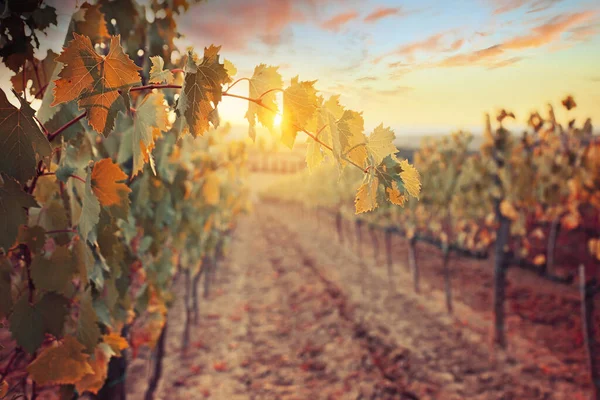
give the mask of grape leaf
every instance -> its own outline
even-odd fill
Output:
[[[46,332],[57,337],[61,336],[65,318],[68,313],[67,307],[70,302],[65,298],[55,293],[47,293],[38,301],[33,304],[29,304],[29,293],[25,292],[17,301],[14,306],[13,311],[9,319],[11,333],[13,337],[19,345],[29,353],[33,354],[43,342]]]
[[[99,220],[100,209],[101,210],[99,201],[93,191],[92,184],[92,174],[88,173],[84,190],[82,203],[82,207],[78,223],[77,223],[80,233],[85,240],[87,240],[90,234],[97,224]]]
[[[52,150],[48,141],[34,120],[35,112],[28,103],[20,97],[21,106],[19,110],[9,102],[4,91],[0,90],[0,147],[5,151],[0,159],[0,173],[5,173],[23,184],[35,175],[38,160],[44,160],[47,165],[49,160]]]
[[[297,133],[305,128],[306,124],[313,116],[318,107],[318,99],[314,85],[316,81],[299,81],[297,76],[291,79],[291,85],[285,89],[283,97],[283,114],[281,127],[282,131],[282,142],[291,149],[293,147]]]
[[[174,78],[173,73],[169,70],[164,70],[164,59],[160,56],[154,56],[150,58],[152,65],[150,71],[150,75],[149,82],[159,84],[163,83],[170,84],[173,82]]]
[[[96,347],[92,358],[89,362],[92,368],[92,372],[84,376],[80,381],[75,384],[76,388],[79,393],[89,392],[95,394],[103,387],[107,378],[108,370],[108,364],[112,355],[114,354],[110,346],[102,343]]]
[[[211,172],[206,175],[204,183],[202,189],[202,193],[205,203],[209,205],[218,205],[220,196],[220,180],[216,173]]]
[[[13,268],[11,263],[9,259],[4,256],[0,256],[0,319],[5,318],[10,312],[12,308],[13,304],[12,294],[11,277],[11,273]]]
[[[137,108],[135,115],[133,132],[132,133],[132,147],[133,159],[132,176],[134,176],[143,169],[145,162],[152,157],[151,151],[154,147],[155,139],[160,138],[162,131],[167,131],[168,121],[168,116],[163,93],[151,93],[143,99],[141,104]]]
[[[24,208],[35,207],[39,207],[32,196],[24,192],[16,181],[4,175],[0,175],[0,227],[0,248],[3,248],[5,252],[13,245],[17,236],[20,225],[27,223],[27,214]],[[4,184],[1,184],[2,179]]]
[[[245,116],[249,123],[249,136],[255,141],[256,132],[255,128],[256,120],[265,127],[272,130],[274,125],[274,119],[278,110],[278,106],[276,102],[276,90],[263,94],[272,89],[281,89],[283,86],[282,78],[278,71],[278,67],[274,66],[267,66],[263,63],[255,67],[253,75],[250,79],[249,84],[249,97],[253,99],[257,99],[264,94],[261,98],[261,103],[266,107],[262,107],[253,102],[248,102],[248,109]]]
[[[368,138],[367,147],[373,158],[376,164],[380,164],[386,156],[397,153],[397,149],[393,142],[395,136],[393,131],[389,128],[384,128],[382,123],[374,129],[374,130]]]
[[[60,293],[67,295],[69,287],[72,287],[71,280],[77,271],[73,258],[69,249],[65,246],[58,246],[49,259],[41,255],[37,255],[33,260],[31,266],[31,277],[35,285],[36,289],[40,289]]]
[[[377,198],[377,190],[379,182],[377,177],[369,177],[369,179],[358,188],[355,200],[355,206],[356,214],[362,213],[373,210],[378,207]]]
[[[339,140],[341,147],[341,153],[356,164],[362,167],[366,164],[368,155],[366,148],[363,144],[366,144],[367,140],[364,134],[364,120],[361,113],[350,110],[346,110],[337,123]]]
[[[89,37],[94,43],[102,41],[110,37],[106,24],[105,15],[100,10],[100,5],[92,5],[86,2],[87,3],[82,4],[79,10],[74,15],[73,19],[75,22],[75,31],[82,35]]]
[[[86,110],[89,124],[93,129],[107,136],[113,128],[117,113],[125,108],[120,92],[140,82],[139,68],[124,52],[119,42],[120,36],[112,36],[110,44],[110,50],[107,56],[101,56],[96,53],[89,38],[75,33],[74,38],[63,50],[57,60],[65,65],[59,73],[59,78],[55,81],[53,106],[74,100],[78,100],[79,107]]]
[[[50,384],[55,385],[75,384],[77,382],[87,374],[94,372],[89,363],[89,356],[81,351],[85,348],[73,336],[67,335],[62,342],[57,345],[45,348],[32,363],[27,366],[27,370],[31,377],[37,384],[42,385]]]
[[[393,204],[401,206],[403,206],[406,200],[407,199],[405,195],[401,193],[397,183],[396,181],[392,181],[391,187],[386,187],[386,192],[388,200]]]
[[[90,249],[86,242],[81,240],[77,240],[73,248],[73,255],[76,263],[80,278],[85,285],[87,285],[89,281],[88,274],[93,269],[95,262],[93,254]]]
[[[224,66],[229,77],[232,77],[236,75],[237,73],[238,72],[236,67],[235,66],[230,60],[224,59]]]
[[[27,245],[31,252],[35,253],[39,253],[43,247],[45,243],[46,239],[46,230],[39,226],[27,227],[29,226],[22,225],[19,230],[17,240],[19,243],[23,243]]]
[[[204,56],[200,64],[195,63],[192,53],[188,54],[187,63],[185,69],[185,76],[183,85],[177,105],[176,112],[179,117],[184,116],[188,126],[189,130],[194,137],[201,136],[209,129],[209,124],[211,116],[215,110],[222,97],[222,85],[231,81],[223,64],[219,63],[219,53],[220,47],[212,46],[204,49]]]
[[[44,59],[42,61],[35,59],[31,62],[26,63],[25,68],[21,69],[18,73],[11,77],[11,82],[15,91],[18,93],[23,93],[29,80],[32,80],[32,85],[30,89],[30,93],[40,100],[44,93],[43,89],[47,86],[53,74],[56,64],[55,60],[58,55],[49,49]]]
[[[103,342],[110,346],[113,351],[117,357],[121,357],[122,355],[121,351],[127,349],[129,345],[126,339],[118,334],[114,332],[103,336]]]
[[[410,195],[418,199],[420,192],[421,188],[421,184],[419,174],[417,170],[406,160],[400,161],[400,166],[402,170],[400,173],[400,177],[406,189]]]
[[[105,158],[95,163],[91,175],[91,189],[102,206],[123,208],[128,210],[130,202],[128,196],[131,190],[125,183],[118,182],[127,179],[127,175],[109,158]]]
[[[94,350],[101,337],[101,333],[98,324],[98,319],[92,303],[92,296],[90,290],[88,290],[81,295],[79,307],[79,314],[77,322],[77,338],[80,343],[84,345],[86,352],[92,353]]]

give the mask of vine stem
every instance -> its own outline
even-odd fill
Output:
[[[86,112],[83,112],[83,113],[76,117],[71,120],[61,127],[59,128],[54,132],[48,135],[48,141],[52,142],[55,138],[67,129],[82,119],[86,116]]]
[[[238,83],[242,81],[246,81],[250,82],[250,79],[248,78],[242,77],[244,78],[240,78],[235,81],[230,85],[228,87],[223,93],[225,94],[226,93]]]
[[[84,179],[76,175],[72,174],[68,176],[75,179],[76,179],[84,183],[85,185],[86,181]],[[48,172],[40,174],[40,176],[53,176],[57,174],[54,172]]]

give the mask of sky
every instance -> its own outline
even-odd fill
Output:
[[[600,2],[593,0],[570,1],[564,0],[405,0],[206,0],[192,7],[178,22],[183,37],[176,42],[182,50],[191,45],[201,55],[203,47],[213,44],[222,46],[221,54],[238,68],[238,77],[250,77],[255,66],[261,63],[279,66],[285,82],[297,75],[303,80],[317,80],[316,86],[324,95],[339,94],[345,107],[364,112],[366,129],[370,130],[381,123],[394,129],[397,136],[448,133],[462,128],[478,134],[482,130],[484,112],[494,114],[503,107],[515,113],[520,128],[532,110],[545,111],[549,101],[556,106],[558,119],[600,120]],[[75,0],[49,0],[59,6],[59,27],[50,29],[47,43],[59,52]],[[228,97],[219,107],[221,118],[237,126],[248,126],[244,119],[247,102]],[[565,95],[573,95],[579,106],[568,114],[558,107]],[[247,84],[241,82],[231,92],[248,95]],[[7,81],[7,69],[0,65],[0,79]]]
[[[570,115],[558,110],[558,118],[600,119],[600,3],[596,0],[569,1],[563,0],[409,0],[405,1],[379,0],[230,0],[210,1],[194,6],[180,21],[180,30],[185,36],[179,43],[197,48],[213,43],[222,45],[222,54],[236,65],[241,76],[250,76],[254,66],[260,63],[279,65],[285,81],[298,74],[301,80],[318,80],[317,88],[325,94],[340,94],[342,103],[348,107],[364,113],[366,127],[371,128],[382,122],[400,134],[441,133],[459,129],[482,131],[484,112],[494,113],[503,107],[514,112],[521,126],[532,110],[544,111],[550,101],[557,109],[563,97],[572,94],[579,105]],[[223,104],[221,115],[230,116],[233,123],[243,123],[243,104]]]

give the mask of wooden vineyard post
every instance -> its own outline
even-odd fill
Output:
[[[413,278],[414,291],[418,294],[420,290],[419,287],[419,271],[417,262],[416,257],[416,237],[411,237],[409,240],[409,255],[408,253],[409,261],[409,265],[411,272],[412,270]]]
[[[393,272],[392,248],[392,228],[386,228],[385,233],[385,245],[386,251],[387,271],[390,290],[392,292],[394,291]]]
[[[186,268],[184,272],[185,282],[184,280],[185,290],[185,296],[184,300],[185,310],[185,321],[183,333],[182,344],[182,354],[186,352],[189,345],[190,331],[190,327],[192,319],[193,307],[191,303],[192,299],[192,282],[190,270],[189,268]]]
[[[147,400],[153,400],[157,387],[162,375],[164,354],[165,354],[166,340],[167,327],[167,323],[165,322],[160,335],[156,346],[156,350],[154,366],[153,370],[144,399]]]
[[[596,400],[600,400],[600,372],[598,368],[596,357],[596,345],[593,319],[594,317],[594,297],[598,290],[598,284],[594,278],[588,282],[586,278],[585,268],[583,264],[579,266],[580,287],[582,322],[582,326],[585,348],[588,359],[588,365],[592,386],[592,399]]]
[[[503,215],[500,211],[498,202],[496,215],[499,221],[499,226],[497,232],[495,252],[494,281],[493,309],[495,318],[494,327],[494,341],[502,348],[506,347],[506,342],[504,329],[505,315],[504,305],[505,301],[506,277],[508,264],[506,248],[508,245],[510,230],[510,220]]]
[[[560,217],[555,217],[552,221],[550,229],[547,247],[546,263],[545,272],[550,275],[554,275],[554,268],[555,250],[557,237],[560,229]]]
[[[445,285],[445,294],[447,310],[450,315],[453,311],[451,281],[451,275],[449,266],[450,250],[449,246],[447,242],[442,242],[443,260],[444,281]]]

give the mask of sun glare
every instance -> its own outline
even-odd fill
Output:
[[[274,125],[276,126],[280,126],[282,121],[282,115],[278,113],[278,114],[275,115],[274,120]]]

